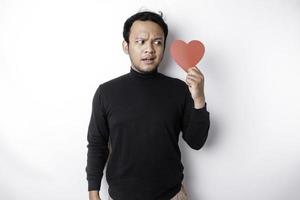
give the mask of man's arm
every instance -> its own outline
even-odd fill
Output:
[[[204,145],[207,138],[210,125],[209,113],[207,110],[207,105],[205,101],[203,102],[199,101],[199,102],[193,100],[189,91],[187,89],[186,94],[183,115],[183,117],[181,123],[182,136],[189,146],[194,149],[197,150],[201,149],[203,145]]]
[[[208,135],[208,131],[210,126],[209,113],[207,110],[205,99],[204,90],[204,76],[200,70],[196,66],[188,69],[187,71],[186,84],[189,86],[185,88],[185,99],[183,117],[181,126],[183,135],[183,139],[188,143],[191,148],[198,150],[203,146],[206,140]]]
[[[86,173],[87,175],[89,196],[90,200],[96,200],[100,199],[99,193],[102,179],[103,175],[103,170],[105,166],[109,153],[108,145],[109,133],[108,129],[106,113],[104,108],[104,104],[101,85],[97,89],[93,97],[92,106],[92,111],[89,124],[87,138],[88,143],[87,148],[88,148],[87,157]]]

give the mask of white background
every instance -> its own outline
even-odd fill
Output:
[[[129,72],[130,60],[121,50],[123,22],[143,6],[154,11],[162,10],[170,30],[167,49],[173,39],[189,41],[195,39],[202,41],[206,47],[205,55],[197,66],[205,75],[205,92],[208,109],[211,117],[211,126],[207,142],[201,150],[196,151],[188,147],[180,135],[180,145],[182,152],[185,176],[184,181],[190,200],[300,200],[300,138],[299,134],[300,110],[299,78],[300,72],[300,0],[268,0],[241,0],[213,0],[176,1],[158,0],[130,1],[62,0],[42,1],[0,0],[0,178],[0,199],[7,200],[63,200],[70,199],[75,200],[88,199],[85,169],[87,148],[86,134],[91,111],[92,96],[99,84]],[[175,64],[167,50],[159,71],[167,75],[185,80],[185,72]],[[101,187],[101,197],[106,200],[108,187],[104,174]]]

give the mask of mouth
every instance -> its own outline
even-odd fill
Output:
[[[154,63],[155,57],[148,57],[140,59],[145,63],[147,64],[151,64]]]

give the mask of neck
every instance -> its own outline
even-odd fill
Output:
[[[130,68],[130,74],[131,74],[136,77],[143,78],[152,78],[156,76],[157,76],[158,72],[157,67],[153,70],[148,72],[141,72],[137,70],[137,69],[132,66]]]

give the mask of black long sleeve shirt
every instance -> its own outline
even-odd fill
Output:
[[[88,143],[87,164],[86,169],[88,185],[88,191],[100,189],[104,168],[107,161],[106,177],[109,188],[108,192],[114,200],[169,200],[179,192],[184,175],[183,171],[184,167],[181,161],[181,153],[178,144],[180,130],[184,140],[192,149],[199,150],[204,144],[207,138],[210,124],[209,115],[206,105],[202,108],[196,109],[187,85],[184,81],[167,76],[157,71],[145,73],[139,73],[130,66],[130,72],[99,85],[93,97],[92,110],[87,137]]]

